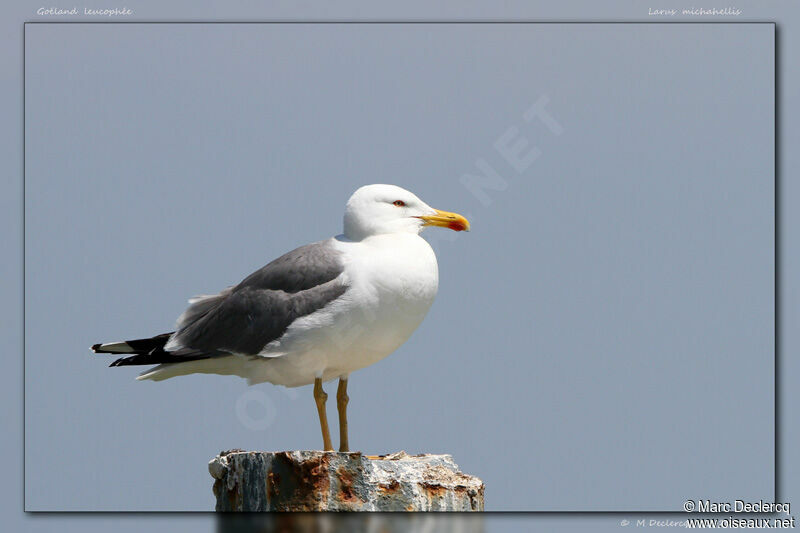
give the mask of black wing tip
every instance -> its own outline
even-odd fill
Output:
[[[120,352],[112,350],[107,349],[103,349],[103,343],[98,343],[91,346],[92,353],[93,352],[97,354],[111,354],[120,353]]]
[[[116,360],[110,363],[109,367],[126,366],[133,365],[137,365],[158,364],[153,362],[153,354],[135,354],[116,359]]]

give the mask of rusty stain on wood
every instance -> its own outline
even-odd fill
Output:
[[[209,463],[209,471],[215,480],[213,490],[217,500],[216,511],[471,511],[482,511],[484,507],[484,485],[479,478],[462,473],[449,455],[424,454],[411,456],[403,452],[379,456],[367,456],[360,453],[308,451],[284,452],[248,452],[236,450],[221,453]]]

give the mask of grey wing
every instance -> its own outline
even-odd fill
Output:
[[[338,277],[344,270],[340,252],[332,246],[333,238],[300,247],[276,259],[247,277],[238,285],[233,290],[244,288],[255,288],[277,290],[293,293],[314,288]]]
[[[339,278],[344,269],[339,252],[332,247],[330,241],[323,241],[301,247],[282,256],[250,275],[238,285],[226,289],[217,295],[198,297],[178,320],[178,328],[166,348],[170,350],[182,349],[205,353],[219,353],[258,354],[268,343],[281,337],[293,321],[321,309],[345,293],[348,286]]]
[[[190,305],[178,319],[176,326],[178,331],[202,318],[223,302],[231,293],[234,287],[228,287],[219,293],[214,295],[199,295],[189,300]]]

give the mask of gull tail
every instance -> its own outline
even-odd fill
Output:
[[[125,354],[130,354],[125,357],[118,359],[111,363],[110,366],[140,365],[158,364],[171,362],[175,362],[175,355],[164,350],[165,345],[173,333],[165,333],[149,338],[96,344],[91,347],[92,351],[96,353]]]
[[[205,352],[179,347],[175,349],[165,350],[166,345],[175,332],[162,334],[149,338],[97,344],[93,345],[91,349],[94,353],[126,354],[113,362],[108,366],[149,365],[158,365],[145,371],[138,376],[136,380],[149,380],[158,381],[176,376],[194,373],[206,373],[229,374],[237,373],[228,368],[230,362],[241,358],[222,352]]]

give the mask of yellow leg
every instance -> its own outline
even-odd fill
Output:
[[[321,378],[315,378],[313,393],[317,408],[323,437],[324,449],[326,451],[332,451],[333,449],[330,436],[325,405],[327,399],[327,395],[322,388],[322,382]]]
[[[340,379],[337,391],[337,404],[339,419],[340,441],[340,452],[349,452],[347,416],[346,411],[349,400],[347,393],[347,380],[345,377],[344,379]]]

